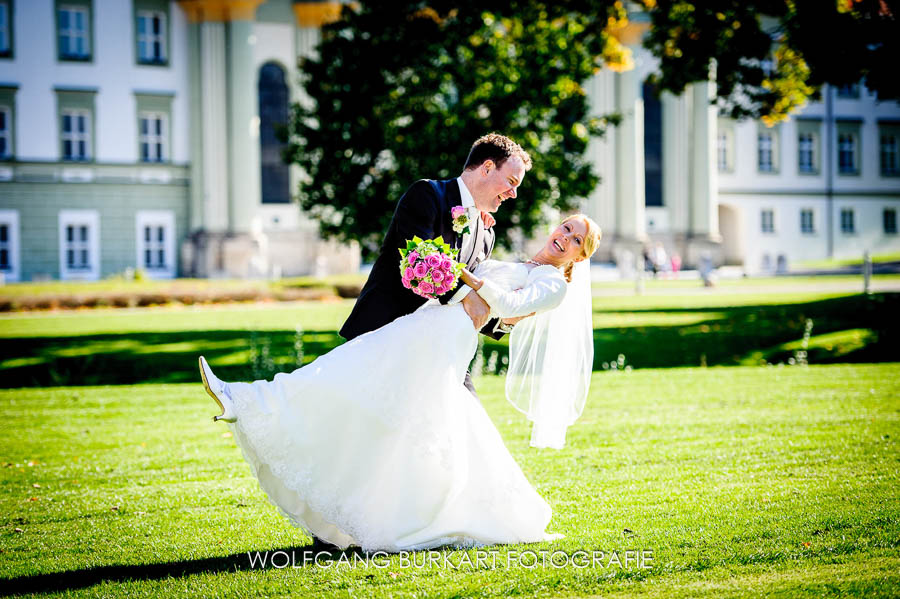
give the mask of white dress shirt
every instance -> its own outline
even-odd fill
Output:
[[[471,257],[468,261],[473,263],[478,260],[485,258],[483,247],[474,248],[478,252],[473,254],[473,244],[478,243],[483,244],[483,235],[484,225],[481,219],[481,212],[476,208],[473,196],[461,177],[457,177],[457,181],[460,191],[461,205],[467,209],[470,224],[468,233],[464,235],[461,243],[459,257]]]
[[[463,180],[462,177],[458,177],[456,181],[457,181],[460,191],[461,205],[468,209],[475,209],[474,199]]]

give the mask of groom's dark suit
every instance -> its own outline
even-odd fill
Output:
[[[455,233],[452,226],[451,208],[462,204],[457,179],[441,180],[420,180],[413,184],[399,200],[374,266],[350,315],[340,330],[340,335],[348,340],[381,327],[399,317],[413,312],[427,300],[402,286],[399,266],[400,256],[398,249],[406,247],[406,241],[416,236],[425,239],[440,237],[453,248],[460,249],[464,235]],[[470,234],[474,236],[473,251],[475,259],[462,255],[458,258],[465,262],[470,270],[477,265],[480,248],[488,257],[493,249],[495,237],[492,229],[485,229],[480,221],[470,223]],[[481,331],[499,339],[503,334],[492,333],[497,320],[491,320]],[[453,294],[452,290],[439,298],[444,304]]]

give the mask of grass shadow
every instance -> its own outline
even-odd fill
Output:
[[[118,582],[156,580],[185,577],[202,573],[249,571],[274,566],[252,566],[249,551],[220,557],[135,565],[111,565],[59,572],[24,576],[0,580],[0,597],[24,594],[35,594],[65,592],[91,587],[104,582]],[[318,545],[311,545],[259,551],[270,555],[281,552],[298,559],[295,563],[303,563],[303,567],[311,567],[315,561],[301,562],[304,552],[311,552],[312,557],[323,551]],[[323,550],[335,561],[343,554],[350,560],[354,554],[362,556],[361,550],[353,549],[343,551],[336,549],[332,551]]]
[[[900,361],[900,322],[894,315],[900,303],[900,293],[884,293],[833,298],[801,303],[714,308],[715,317],[684,324],[659,324],[659,314],[682,315],[688,313],[710,313],[710,308],[603,310],[604,315],[629,314],[630,326],[595,328],[595,371],[624,355],[626,363],[639,368],[758,364],[788,362],[799,348],[810,320],[813,336],[806,349],[810,363]],[[219,376],[226,380],[251,380],[273,377],[276,372],[289,372],[344,342],[335,330],[304,331],[299,349],[303,359],[298,360],[297,336],[293,330],[256,332],[241,330],[196,331],[105,334],[75,336],[6,338],[0,346],[0,388],[118,384],[199,382],[196,359],[201,353],[207,357]],[[504,371],[504,357],[508,355],[508,337],[499,342],[483,337],[483,362],[498,373]],[[641,325],[641,313],[654,313],[653,325]]]
[[[861,362],[887,362],[900,360],[900,321],[894,316],[900,304],[900,294],[884,293],[841,297],[800,303],[728,307],[666,308],[595,310],[596,313],[637,315],[666,313],[671,315],[716,312],[716,318],[702,320],[686,325],[666,325],[607,327],[594,329],[594,370],[601,370],[622,355],[626,363],[639,368],[660,368],[694,366],[728,366],[788,362],[800,347],[810,320],[812,329],[807,351],[809,363]],[[501,361],[508,351],[504,343],[485,341],[485,350],[498,352]],[[864,330],[865,334],[840,335],[839,333]]]
[[[216,368],[217,374],[227,380],[254,380],[258,378],[271,378],[276,372],[289,372],[298,367],[297,337],[294,331],[249,332],[245,330],[226,330],[85,335],[70,337],[35,337],[5,338],[0,348],[0,388],[152,383],[175,383],[198,382],[197,357],[204,354]],[[302,363],[307,363],[344,342],[336,331],[305,331],[302,336]]]
[[[871,331],[855,348],[836,342],[830,346],[827,342],[817,347],[814,340],[808,349],[809,361],[818,363],[841,362],[877,362],[894,361],[900,358],[898,347],[898,326],[893,315],[900,302],[900,294],[876,294],[841,297],[802,303],[715,308],[723,317],[697,322],[687,326],[608,328],[595,330],[595,369],[602,362],[615,360],[620,353],[635,367],[661,367],[731,365],[786,362],[799,347],[809,325],[813,337],[857,329]],[[703,308],[673,308],[665,311],[672,314],[709,311]]]

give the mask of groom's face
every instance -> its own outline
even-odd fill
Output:
[[[482,178],[482,185],[479,193],[473,197],[477,209],[491,213],[496,212],[502,203],[508,199],[516,197],[518,188],[524,177],[526,169],[522,159],[518,156],[512,156],[503,162],[499,169],[494,162],[489,160],[479,167]]]

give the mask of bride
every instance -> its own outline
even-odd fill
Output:
[[[428,549],[444,545],[471,546],[551,540],[560,537],[545,532],[553,511],[522,473],[478,400],[462,384],[477,346],[477,333],[459,300],[471,290],[462,286],[445,306],[433,299],[416,311],[342,345],[293,372],[250,383],[226,383],[216,378],[203,357],[199,357],[204,386],[223,411],[214,419],[228,422],[236,441],[269,500],[297,527],[338,547],[360,546],[365,551],[392,551]],[[488,260],[460,278],[490,304],[492,316],[507,318],[536,314],[518,323],[511,334],[507,397],[534,422],[532,445],[562,447],[566,428],[581,414],[592,363],[589,259],[601,238],[598,225],[582,214],[565,219],[551,234],[543,248],[527,263],[507,263]]]

